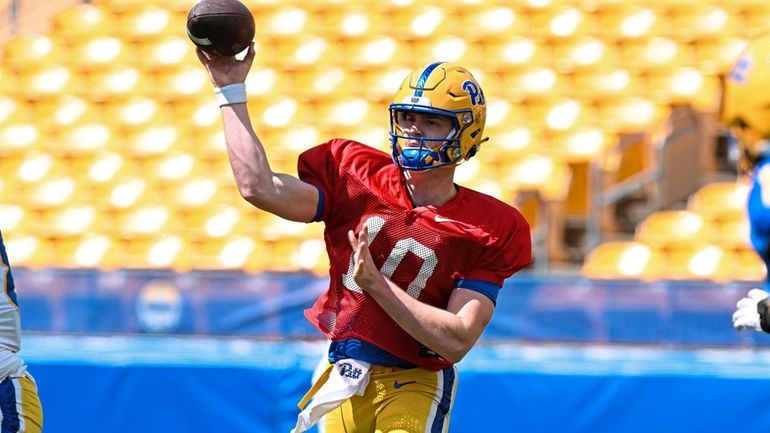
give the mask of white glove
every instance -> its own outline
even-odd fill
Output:
[[[758,331],[762,331],[760,316],[757,309],[758,303],[770,296],[768,292],[757,288],[753,288],[748,292],[747,296],[739,300],[736,304],[737,309],[732,316],[733,325],[738,330],[748,329],[749,328]]]

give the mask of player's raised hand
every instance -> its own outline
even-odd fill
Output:
[[[732,317],[734,327],[738,330],[751,329],[759,331],[763,331],[762,320],[767,313],[767,300],[770,295],[768,292],[757,288],[752,288],[747,295],[736,303],[736,310]]]
[[[225,57],[203,51],[199,48],[196,49],[196,53],[200,61],[208,71],[212,82],[217,87],[223,87],[230,84],[245,82],[247,76],[252,65],[256,52],[254,44],[252,41],[243,60],[238,60],[236,56]]]
[[[365,224],[357,237],[352,230],[348,230],[348,239],[353,251],[353,259],[354,267],[353,276],[355,283],[365,291],[369,291],[376,287],[377,284],[385,281],[383,276],[375,265],[368,246],[368,228]]]

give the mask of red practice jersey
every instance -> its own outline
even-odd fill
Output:
[[[358,233],[365,223],[369,228],[369,246],[374,262],[384,275],[421,302],[446,310],[451,292],[464,281],[475,281],[500,287],[505,279],[531,262],[531,241],[529,224],[515,208],[487,195],[460,186],[456,196],[440,207],[429,206],[413,207],[401,174],[387,153],[350,140],[335,139],[304,152],[299,159],[299,177],[317,187],[323,192],[319,218],[325,222],[325,240],[330,262],[330,287],[305,314],[309,320],[330,339],[337,341],[350,338],[361,339],[411,363],[430,370],[438,370],[453,365],[410,336],[368,295],[352,280],[353,253],[347,238],[348,229]]]

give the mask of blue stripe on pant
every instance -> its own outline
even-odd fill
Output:
[[[0,383],[0,411],[2,414],[2,422],[0,425],[0,431],[3,433],[18,433],[20,426],[19,415],[17,409],[17,402],[16,389],[12,379],[8,377],[1,382]]]
[[[456,379],[454,367],[449,367],[442,370],[443,386],[443,390],[442,397],[431,428],[431,433],[441,433],[443,430],[447,417],[447,415],[451,409],[452,401],[452,395]]]

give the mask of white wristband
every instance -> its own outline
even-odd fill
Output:
[[[245,83],[235,83],[221,87],[215,87],[214,91],[217,103],[220,107],[222,106],[235,104],[246,103],[247,99],[246,88]]]

